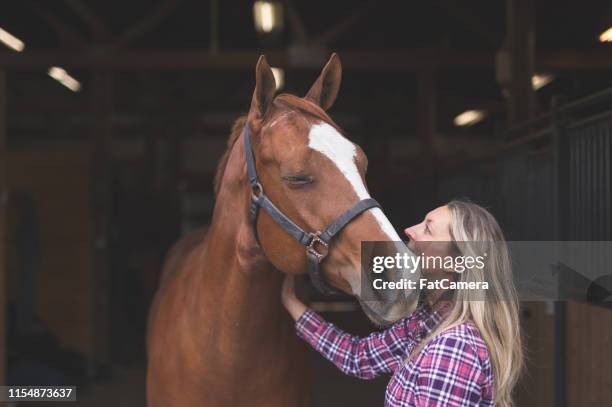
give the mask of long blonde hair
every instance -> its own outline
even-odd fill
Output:
[[[518,297],[514,285],[509,254],[502,231],[494,217],[485,208],[466,200],[454,200],[446,204],[451,213],[450,235],[461,256],[477,256],[487,252],[488,256],[484,268],[475,267],[458,274],[458,282],[488,282],[488,289],[480,291],[476,300],[472,290],[454,290],[452,305],[446,317],[411,353],[409,359],[413,358],[437,335],[448,329],[471,320],[476,326],[487,346],[493,371],[495,395],[494,405],[501,407],[513,407],[512,391],[523,368],[523,347],[520,329]]]

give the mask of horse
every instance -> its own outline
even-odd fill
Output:
[[[367,159],[360,147],[348,140],[327,113],[337,97],[341,80],[341,64],[337,55],[333,54],[306,95],[276,94],[275,78],[264,56],[259,57],[255,71],[256,83],[248,113],[235,122],[214,180],[216,202],[209,230],[195,232],[181,239],[168,253],[149,316],[147,331],[147,402],[149,407],[236,406],[296,407],[309,405],[312,376],[304,343],[295,335],[293,322],[279,300],[284,274],[305,274],[309,264],[304,249],[267,211],[260,211],[253,222],[252,203],[264,193],[278,210],[302,230],[321,231],[353,205],[370,198],[365,182]],[[380,208],[372,206],[353,213],[350,220],[329,245],[327,255],[320,265],[321,277],[333,288],[358,297],[365,313],[376,324],[389,324],[414,309],[416,301],[390,294],[379,294],[375,301],[360,300],[361,284],[360,247],[363,240],[402,241]],[[253,170],[248,170],[246,142],[253,156]],[[249,180],[251,171],[257,173],[256,189]]]

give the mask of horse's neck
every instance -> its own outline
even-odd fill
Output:
[[[247,354],[256,349],[259,353],[266,345],[272,348],[278,345],[279,338],[287,338],[286,332],[292,328],[287,314],[280,301],[280,290],[283,275],[272,267],[254,241],[250,223],[246,217],[246,211],[241,210],[240,198],[227,203],[220,199],[216,206],[215,213],[208,237],[204,266],[208,275],[202,282],[199,297],[203,298],[209,311],[215,314],[212,318],[219,345],[238,357],[242,354]]]
[[[296,405],[293,400],[305,399],[302,388],[308,388],[310,369],[303,344],[295,334],[292,319],[281,304],[280,297],[283,274],[271,267],[268,262],[258,262],[256,253],[248,253],[249,247],[240,247],[240,236],[247,231],[241,228],[233,229],[229,220],[220,229],[211,227],[199,264],[203,266],[200,280],[191,278],[198,285],[193,291],[198,302],[194,312],[187,312],[191,329],[185,329],[186,335],[182,337],[182,351],[187,364],[193,365],[192,376],[197,377],[210,388],[217,389],[229,399],[224,405],[242,405],[236,399],[264,399],[276,393],[282,401],[270,405]],[[240,395],[233,395],[235,383],[241,383]],[[282,386],[282,393],[277,393]]]
[[[287,335],[287,331],[293,328],[287,313],[282,306],[280,300],[280,289],[283,275],[272,267],[255,241],[248,213],[250,197],[245,175],[244,152],[242,143],[239,139],[231,150],[218,194],[206,246],[206,253],[201,264],[207,274],[198,290],[198,296],[211,320],[212,325],[201,329],[215,330],[207,337],[216,339],[219,347],[233,351],[237,355],[256,350],[258,352],[265,346],[273,346],[280,338],[295,337],[295,335]]]

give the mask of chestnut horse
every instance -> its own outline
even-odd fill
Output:
[[[292,407],[309,405],[310,372],[303,343],[295,334],[293,322],[280,302],[280,291],[284,273],[301,274],[306,270],[305,250],[264,211],[260,211],[257,222],[257,240],[248,214],[251,197],[246,171],[243,127],[249,126],[257,172],[269,198],[290,219],[305,230],[317,231],[322,229],[355,203],[370,197],[364,182],[367,160],[362,150],[343,136],[339,128],[325,112],[334,102],[340,86],[341,70],[339,59],[334,53],[305,98],[284,94],[275,97],[275,82],[271,69],[262,55],[256,66],[256,83],[249,113],[233,126],[227,150],[219,165],[215,180],[216,202],[211,224],[207,232],[195,232],[178,242],[167,257],[160,285],[150,312],[147,339],[148,350],[147,397],[149,407],[240,406]],[[401,241],[379,207],[362,212],[336,236],[322,265],[322,273],[327,282],[336,288],[353,295],[360,294],[360,245],[362,240]],[[394,321],[414,309],[415,301],[389,294],[379,295],[376,301],[360,301],[365,312],[374,321],[381,324]]]

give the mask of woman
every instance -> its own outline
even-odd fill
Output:
[[[382,374],[392,374],[385,396],[385,406],[512,406],[512,391],[523,366],[523,356],[518,313],[518,302],[512,278],[509,258],[503,235],[497,222],[487,210],[471,202],[455,200],[430,212],[422,222],[405,230],[411,249],[419,254],[438,255],[442,251],[451,256],[487,256],[483,267],[469,267],[460,273],[455,269],[422,269],[422,278],[432,281],[445,279],[460,282],[487,282],[488,288],[476,295],[468,290],[451,291],[443,288],[424,290],[424,300],[414,313],[399,321],[385,331],[374,333],[364,338],[352,336],[325,321],[296,297],[293,277],[287,277],[282,290],[283,303],[296,322],[297,333],[346,374],[368,380]]]

